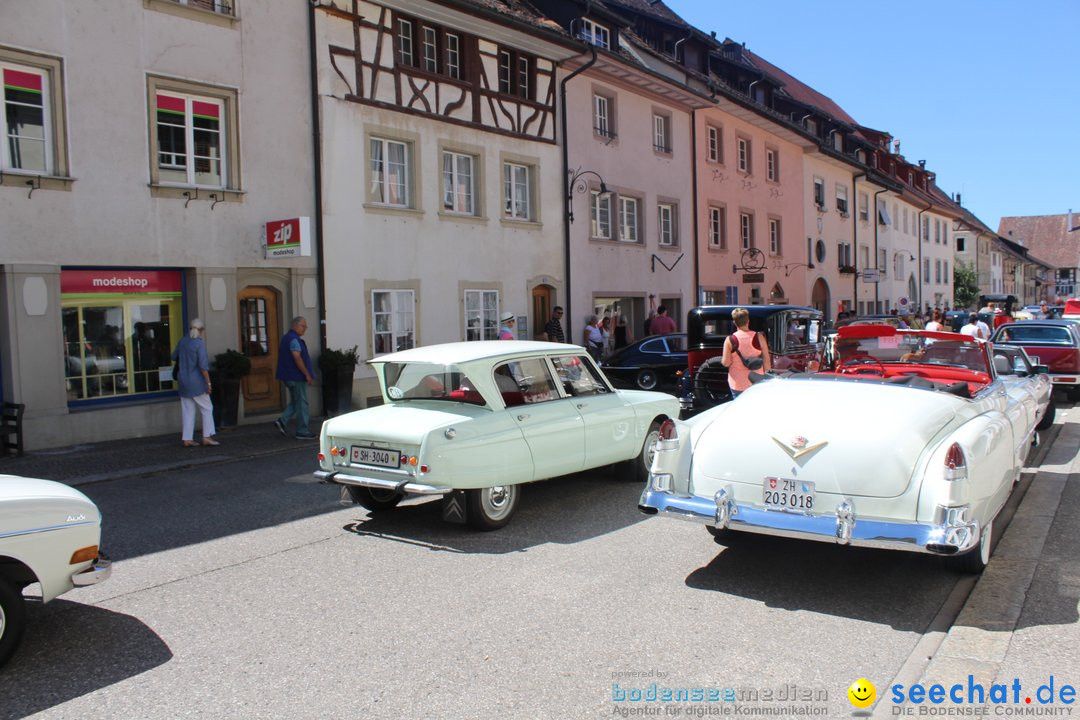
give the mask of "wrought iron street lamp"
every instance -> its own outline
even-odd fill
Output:
[[[573,204],[572,203],[574,193],[583,194],[590,188],[585,176],[592,175],[599,181],[599,191],[598,195],[602,199],[610,198],[612,191],[608,189],[603,179],[597,172],[590,170],[579,169],[569,171],[570,175],[570,179],[568,184],[567,207],[567,213],[570,224],[574,222]]]

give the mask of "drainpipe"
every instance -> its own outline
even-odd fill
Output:
[[[752,82],[749,84],[747,92],[748,97],[753,103],[754,99],[752,92],[754,86],[760,82],[760,79]]]
[[[864,172],[853,175],[853,193],[851,205],[857,206],[858,198],[857,184],[859,179],[866,177],[866,173]],[[853,220],[853,252],[857,255],[859,250],[858,237],[858,219]],[[856,272],[856,276],[854,280],[853,303],[853,311],[858,313],[858,291],[859,287],[858,278],[858,272]],[[857,207],[849,207],[849,214],[857,214]],[[873,262],[877,262],[876,256]],[[857,271],[857,258],[856,263]]]
[[[886,187],[874,193],[873,203],[874,244],[874,263],[878,262],[879,254],[879,228],[880,224],[878,214],[877,199],[880,194],[889,191]],[[876,283],[874,288],[875,308],[875,315],[877,312],[877,305],[880,301],[879,292],[879,287],[880,283]]]
[[[922,226],[921,221],[923,213],[932,208],[933,204],[928,202],[928,206],[919,212],[917,220],[918,233],[919,237],[918,248],[918,266],[919,270],[918,297],[919,302],[918,307],[919,312],[922,312],[923,302],[923,280],[922,276],[923,268],[922,248],[923,240],[921,236],[922,232]],[[929,236],[925,239],[928,243]]]
[[[562,160],[564,191],[564,243],[565,307],[565,317],[567,317],[567,338],[575,338],[571,325],[574,321],[571,309],[571,250],[570,217],[572,199],[571,195],[568,144],[567,129],[566,86],[569,81],[593,65],[597,59],[597,53],[595,47],[590,45],[589,50],[592,56],[587,63],[572,72],[560,82],[560,105],[562,144]]]
[[[696,297],[694,303],[695,305],[702,304],[703,298],[703,292],[700,282],[700,260],[699,256],[700,248],[699,235],[699,214],[697,171],[697,154],[696,111],[692,110],[690,114],[691,132],[692,182],[692,236],[694,244],[693,265],[693,278]]]
[[[316,39],[316,8],[314,3],[309,3],[309,56],[311,95],[314,190],[314,234],[317,271],[319,327],[319,354],[326,348],[326,310],[322,205],[321,160],[321,123],[318,86]]]
[[[673,50],[674,59],[678,64],[678,54],[679,46],[687,40],[691,38],[693,34],[693,28],[691,27],[688,32],[687,36],[675,42]],[[681,63],[685,66],[685,62]]]

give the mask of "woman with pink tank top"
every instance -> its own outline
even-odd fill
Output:
[[[744,357],[748,362],[751,358],[762,357],[763,366],[753,372],[768,372],[771,368],[771,358],[765,337],[749,329],[749,312],[744,308],[737,308],[731,312],[737,330],[725,340],[721,362],[728,370],[728,381],[733,399],[750,387],[749,370],[743,362]],[[736,338],[737,346],[732,342],[732,338]]]

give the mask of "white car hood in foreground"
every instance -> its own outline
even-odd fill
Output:
[[[766,476],[814,481],[817,491],[872,497],[897,497],[907,489],[913,472],[929,443],[951,421],[961,422],[975,412],[970,401],[946,393],[871,382],[819,379],[778,379],[759,383],[735,400],[689,421],[693,451],[692,479],[695,495],[707,495],[728,482],[761,484]]]
[[[71,525],[100,522],[100,515],[96,506],[81,492],[64,484],[52,481],[8,475],[0,475],[0,536],[40,529],[65,527]]]
[[[381,405],[350,413],[325,421],[324,429],[329,437],[376,440],[419,445],[429,432],[479,416],[490,414],[490,410],[465,404],[445,401],[419,400]]]

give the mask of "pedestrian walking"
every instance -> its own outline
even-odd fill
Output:
[[[309,429],[310,419],[307,386],[314,384],[314,376],[311,359],[305,342],[302,338],[308,326],[306,319],[300,315],[291,320],[290,330],[282,337],[279,348],[276,378],[285,384],[289,400],[282,414],[274,423],[283,436],[288,436],[288,423],[295,418],[296,428],[295,435],[296,439],[304,440],[318,438]]]
[[[545,326],[546,339],[552,342],[565,343],[565,335],[561,323],[561,319],[564,313],[562,306],[554,306],[551,318]]]
[[[661,335],[674,333],[677,329],[675,321],[668,315],[666,306],[662,304],[658,306],[656,316],[652,318],[649,327],[649,333],[652,335]]]
[[[750,387],[751,383],[749,377],[751,371],[765,373],[771,369],[771,360],[766,339],[762,334],[749,329],[749,311],[742,307],[732,310],[732,318],[737,330],[725,339],[721,362],[728,370],[728,382],[733,399]]]
[[[589,319],[583,331],[583,344],[591,357],[599,363],[601,359],[603,350],[606,340],[600,326],[600,317],[594,314],[589,317]]]
[[[178,364],[177,380],[179,385],[182,427],[182,442],[184,447],[195,447],[194,432],[196,408],[200,412],[202,436],[201,445],[216,446],[220,444],[214,437],[216,430],[213,417],[213,407],[210,395],[212,388],[209,373],[209,363],[204,338],[205,325],[201,319],[195,318],[190,321],[188,335],[180,340],[170,357]]]
[[[515,340],[514,328],[516,324],[516,319],[514,313],[507,311],[500,316],[500,326],[498,340]]]

